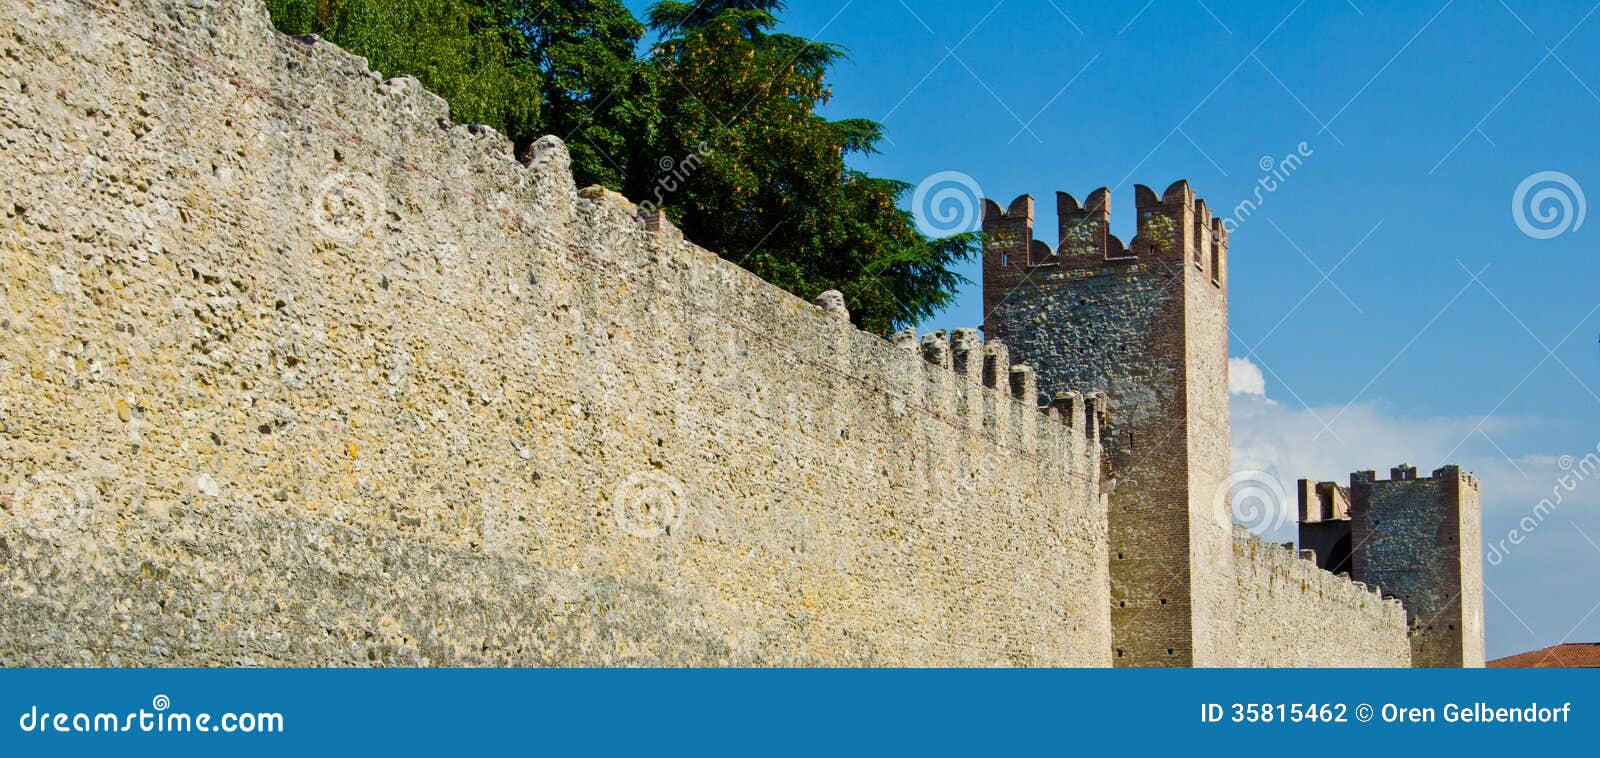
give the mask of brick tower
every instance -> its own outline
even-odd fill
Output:
[[[1058,230],[1056,246],[1034,240],[1034,201],[1020,196],[1006,209],[985,200],[983,270],[984,328],[989,338],[1004,341],[1014,358],[1035,368],[1041,403],[1071,388],[1105,389],[1113,406],[1105,440],[1111,477],[1117,482],[1110,498],[1113,660],[1117,666],[1233,666],[1232,518],[1225,488],[1230,469],[1227,364],[1227,232],[1181,180],[1159,196],[1147,187],[1136,186],[1137,234],[1128,247],[1109,233],[1111,193],[1102,187],[1081,202],[1066,193],[1057,194]]]
[[[1406,608],[1414,667],[1483,667],[1485,662],[1483,615],[1484,591],[1481,555],[1481,498],[1477,478],[1453,465],[1440,468],[1429,478],[1418,478],[1416,468],[1405,464],[1391,469],[1390,480],[1378,480],[1374,471],[1354,472],[1348,492],[1332,483],[1301,482],[1300,548],[1315,550],[1318,566],[1333,571],[1348,571],[1352,579],[1376,586],[1385,594],[1400,598]]]

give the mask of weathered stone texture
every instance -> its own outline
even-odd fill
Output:
[[[985,329],[1037,372],[1039,390],[1047,396],[1064,388],[1097,388],[1107,392],[1114,412],[1104,441],[1117,486],[1111,496],[1112,610],[1116,665],[1232,665],[1232,519],[1225,492],[1229,468],[1227,381],[1227,293],[1220,269],[1227,238],[1185,182],[1175,183],[1161,196],[1142,186],[1135,188],[1140,232],[1127,248],[1108,231],[1112,203],[1108,190],[1095,190],[1083,204],[1063,192],[1057,197],[1059,238],[1056,247],[1034,240],[1033,198],[1021,196],[1004,209],[986,200],[984,268]]]
[[[1239,667],[1408,667],[1411,660],[1411,645],[1407,637],[1405,612],[1398,600],[1384,598],[1370,588],[1323,571],[1285,547],[1263,540],[1238,526],[1233,537],[1234,602],[1231,626]]]
[[[1381,587],[1385,594],[1397,596],[1405,605],[1411,633],[1413,666],[1422,667],[1481,667],[1485,666],[1481,529],[1481,497],[1477,478],[1452,465],[1438,469],[1429,477],[1418,477],[1416,468],[1402,465],[1391,470],[1391,479],[1381,481],[1372,470],[1352,474],[1350,516],[1353,576]]]
[[[447,123],[445,104],[407,79],[385,81],[331,44],[276,35],[258,0],[38,0],[0,4],[0,182],[0,494],[0,661],[13,665],[707,664],[1109,665],[1108,531],[1089,401],[1038,412],[1032,396],[1012,401],[1006,352],[963,333],[911,353],[851,328],[831,299],[820,308],[776,290],[602,190],[574,191],[559,140],[543,140],[526,168],[492,130]]]
[[[1005,208],[986,200],[984,269],[985,329],[1036,371],[1038,391],[1047,396],[1062,387],[1105,389],[1114,411],[1103,441],[1115,487],[1110,499],[1111,593],[1115,666],[1408,666],[1411,652],[1401,606],[1239,529],[1232,524],[1228,386],[1228,233],[1182,180],[1158,195],[1147,187],[1135,186],[1139,233],[1128,246],[1109,234],[1110,191],[1097,189],[1082,204],[1066,193],[1058,193],[1058,245],[1033,240],[1034,203],[1021,196]]]

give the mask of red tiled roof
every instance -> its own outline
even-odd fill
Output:
[[[1491,668],[1600,668],[1600,643],[1569,643],[1489,661],[1486,665]]]

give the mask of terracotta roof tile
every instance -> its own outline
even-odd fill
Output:
[[[1569,643],[1489,661],[1486,666],[1494,668],[1600,668],[1600,643]]]

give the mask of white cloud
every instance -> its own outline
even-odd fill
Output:
[[[1229,371],[1229,390],[1231,395],[1246,395],[1265,396],[1265,379],[1260,368],[1247,358],[1230,358],[1228,363]]]
[[[1294,537],[1297,505],[1296,482],[1301,478],[1348,484],[1351,471],[1376,470],[1380,478],[1388,478],[1390,468],[1405,463],[1416,466],[1423,477],[1444,464],[1456,464],[1478,475],[1484,489],[1485,510],[1526,510],[1548,493],[1549,485],[1561,472],[1553,467],[1557,456],[1542,452],[1505,453],[1518,447],[1512,443],[1531,436],[1537,439],[1553,420],[1519,416],[1419,416],[1402,413],[1379,401],[1363,401],[1348,405],[1294,408],[1273,401],[1267,393],[1258,368],[1247,359],[1230,359],[1233,472],[1262,472],[1277,479],[1288,496],[1275,517],[1252,519],[1250,524],[1270,538],[1285,541]]]
[[[1388,479],[1390,468],[1408,461],[1424,476],[1445,463],[1454,463],[1478,476],[1482,492],[1485,581],[1492,593],[1485,598],[1490,658],[1570,640],[1600,640],[1600,613],[1585,617],[1591,603],[1570,601],[1600,580],[1600,476],[1573,483],[1570,467],[1596,448],[1591,432],[1570,419],[1530,416],[1418,416],[1373,399],[1344,406],[1291,407],[1272,401],[1254,363],[1231,358],[1230,369],[1235,519],[1277,542],[1296,538],[1296,482],[1300,477],[1348,485],[1350,472],[1369,469]],[[1548,497],[1560,501],[1557,509],[1528,521],[1537,504]],[[1277,492],[1285,493],[1281,503],[1268,503]],[[1258,512],[1264,503],[1276,509],[1264,515]]]

